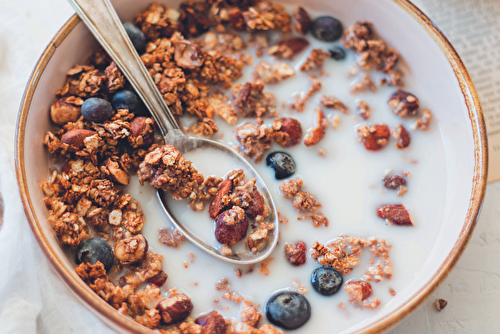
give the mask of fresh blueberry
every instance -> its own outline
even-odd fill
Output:
[[[273,324],[288,330],[296,329],[304,325],[309,319],[311,315],[311,307],[304,295],[294,291],[282,291],[271,296],[266,305],[266,315],[269,321]]]
[[[149,116],[149,112],[147,110],[145,106],[136,93],[130,90],[122,90],[114,95],[112,99],[112,105],[115,110],[122,109],[127,109],[136,116]]]
[[[146,37],[144,33],[138,28],[136,26],[129,22],[124,22],[123,26],[136,50],[139,54],[146,50],[145,49],[146,43]]]
[[[311,28],[311,32],[314,37],[319,40],[327,42],[332,42],[338,40],[342,36],[343,32],[343,27],[341,22],[335,18],[330,16],[322,16],[315,19],[312,24]]]
[[[101,122],[111,117],[112,116],[113,108],[109,102],[103,99],[99,98],[90,98],[85,100],[81,108],[81,112],[85,120],[96,122]]]
[[[341,287],[343,282],[343,278],[341,274],[333,268],[329,267],[319,267],[313,271],[311,278],[311,282],[314,289],[319,293],[323,295],[328,296],[335,294]]]
[[[284,152],[271,152],[266,158],[266,162],[267,166],[271,166],[275,172],[275,178],[279,180],[286,178],[294,174],[296,170],[296,166],[294,161],[290,155]]]
[[[345,49],[339,46],[336,46],[329,50],[331,57],[332,58],[336,60],[341,60],[345,58],[346,56],[346,54]]]
[[[76,249],[75,260],[77,265],[81,263],[89,263],[94,264],[98,261],[102,262],[107,272],[112,267],[114,260],[114,254],[112,249],[108,242],[103,239],[98,237],[87,239],[81,242]]]

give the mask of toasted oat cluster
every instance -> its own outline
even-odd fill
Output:
[[[328,228],[329,220],[319,210],[321,205],[315,197],[308,192],[302,190],[303,182],[301,179],[283,181],[280,185],[280,189],[284,197],[292,200],[293,207],[296,208],[298,213],[302,214],[298,219],[311,219],[313,226],[318,227],[322,225]]]

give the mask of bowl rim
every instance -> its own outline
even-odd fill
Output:
[[[463,226],[459,235],[451,250],[438,269],[423,287],[412,295],[400,308],[386,315],[375,322],[352,333],[378,333],[389,330],[423,303],[438,287],[446,278],[456,264],[466,247],[476,226],[486,190],[488,163],[488,150],[485,121],[477,93],[470,77],[460,57],[448,40],[436,25],[419,9],[408,0],[391,0],[409,14],[424,28],[445,55],[453,70],[463,95],[468,112],[474,141],[475,159],[473,182],[471,198]],[[155,332],[122,315],[97,295],[82,281],[75,277],[57,256],[43,232],[28,191],[24,160],[25,145],[24,140],[28,115],[34,93],[43,72],[58,47],[81,21],[75,13],[55,35],[41,55],[28,81],[21,103],[16,128],[15,151],[15,162],[18,185],[25,213],[34,235],[42,250],[61,278],[70,288],[73,293],[95,314],[107,325],[113,328],[130,332],[149,334]]]

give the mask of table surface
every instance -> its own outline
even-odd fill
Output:
[[[392,334],[407,333],[431,333],[435,334],[450,333],[497,333],[500,327],[500,318],[497,313],[500,299],[500,262],[497,255],[500,250],[500,218],[500,206],[495,205],[500,202],[500,181],[488,186],[481,216],[469,245],[454,269],[445,281],[430,298],[413,313],[389,332]],[[7,149],[13,166],[14,156],[14,134],[18,108],[26,82],[40,54],[55,33],[74,12],[65,0],[25,0],[21,2],[6,0],[0,0],[0,93],[0,143]],[[439,313],[433,304],[436,297],[448,300],[448,306]],[[499,59],[495,66],[500,65]],[[433,13],[427,13],[431,18]]]

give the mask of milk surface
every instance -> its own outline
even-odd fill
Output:
[[[278,189],[280,182],[274,178],[274,171],[262,161],[254,166],[268,186],[278,209],[290,222],[279,225],[281,237],[269,264],[270,275],[260,273],[260,264],[255,265],[253,272],[247,275],[248,266],[239,267],[213,258],[187,241],[176,249],[158,243],[158,229],[171,226],[156,196],[156,190],[148,185],[141,187],[134,175],[126,190],[141,203],[147,220],[142,231],[154,252],[164,255],[163,269],[169,276],[165,286],[179,288],[191,297],[194,305],[193,316],[215,309],[225,317],[237,319],[240,305],[220,298],[225,291],[215,291],[215,283],[223,277],[229,280],[231,290],[253,300],[264,314],[265,301],[277,290],[292,287],[292,282],[297,281],[310,290],[305,295],[312,307],[312,316],[308,323],[293,333],[338,333],[374,316],[395,298],[388,292],[392,288],[398,294],[408,284],[427,258],[435,241],[442,220],[446,194],[445,154],[439,129],[439,120],[433,119],[430,131],[425,132],[409,130],[413,120],[401,119],[390,111],[386,102],[396,87],[379,86],[377,92],[351,95],[348,89],[353,81],[364,76],[348,77],[348,71],[354,61],[354,54],[348,50],[346,59],[339,61],[327,59],[323,65],[324,75],[317,77],[322,84],[322,89],[307,101],[303,112],[292,111],[287,107],[294,99],[294,95],[306,93],[310,86],[309,74],[298,70],[313,48],[327,49],[340,43],[325,43],[315,40],[309,35],[311,46],[292,61],[285,61],[294,67],[296,75],[277,84],[266,84],[264,90],[275,93],[281,117],[295,118],[301,122],[304,132],[316,125],[315,109],[322,94],[334,96],[351,108],[351,116],[343,115],[339,111],[322,108],[326,115],[338,113],[341,118],[341,125],[335,131],[331,126],[327,128],[325,137],[317,146],[307,147],[301,143],[295,147],[285,149],[275,143],[266,154],[276,151],[288,152],[296,162],[298,172],[290,178],[301,178],[304,182],[303,190],[311,192],[323,206],[321,210],[331,223],[328,227],[314,228],[309,220],[297,220],[298,216],[290,201],[283,198]],[[324,243],[341,234],[368,237],[385,238],[392,247],[390,254],[393,267],[393,279],[372,283],[373,297],[381,299],[381,304],[377,310],[357,309],[348,302],[349,296],[341,289],[336,295],[325,297],[314,291],[310,282],[311,274],[319,265],[308,256],[306,264],[299,267],[291,266],[284,257],[284,244],[304,241],[308,249],[317,241]],[[359,124],[385,123],[391,128],[401,123],[410,131],[411,145],[405,150],[396,149],[393,137],[385,148],[376,152],[368,152],[356,138],[355,129]],[[193,212],[185,201],[168,201],[175,216],[207,241],[217,244],[213,236],[214,225],[206,210],[200,213]],[[236,161],[219,153],[211,151],[197,151],[185,155],[204,176],[214,175],[220,177],[239,167]],[[409,211],[414,223],[413,227],[389,226],[375,214],[379,204],[404,204]],[[394,191],[384,189],[382,180],[388,168],[399,175],[403,170],[411,173],[407,183],[408,193],[399,198]],[[405,89],[419,97],[422,108],[433,110],[432,106],[414,85],[410,74],[413,69],[402,62],[399,66],[405,73]],[[232,129],[220,117],[214,116],[220,132],[213,137],[231,145],[236,144]],[[280,62],[269,55],[261,58],[253,57],[253,66],[244,66],[244,76],[237,83],[253,82],[253,68],[262,60],[272,65]],[[369,266],[370,251],[366,248],[360,258],[362,263],[343,279],[360,279]],[[371,108],[371,115],[368,121],[354,119],[358,99],[364,100]],[[382,74],[370,71],[372,80],[377,84]],[[240,268],[244,274],[240,279],[234,274]],[[346,306],[345,311],[337,307],[341,302]],[[256,121],[240,118],[239,123]],[[355,22],[342,22],[346,28]],[[268,125],[274,119],[263,119]],[[321,14],[312,12],[310,16],[315,17]],[[321,149],[326,153],[322,156],[318,153]],[[193,120],[182,120],[186,125]],[[398,45],[390,45],[397,50]]]

